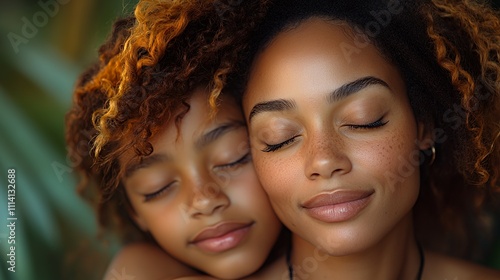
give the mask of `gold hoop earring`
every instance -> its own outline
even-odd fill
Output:
[[[430,149],[432,153],[431,158],[428,165],[432,165],[434,163],[436,156],[436,150],[434,144]]]

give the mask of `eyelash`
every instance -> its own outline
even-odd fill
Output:
[[[278,144],[274,144],[272,145],[266,144],[266,148],[265,148],[261,151],[266,152],[273,152],[278,150],[285,146],[290,144],[294,142],[296,137],[295,135],[294,137],[287,140]]]
[[[233,162],[227,164],[216,166],[217,169],[228,169],[233,168],[237,166],[245,164],[251,161],[251,156],[250,152],[249,152],[244,155],[244,156],[237,160]]]
[[[363,125],[349,125],[348,127],[355,130],[360,129],[373,129],[381,127],[388,123],[388,121],[384,122],[383,123],[382,118],[380,118],[380,119],[372,123],[367,124]],[[290,144],[294,142],[297,136],[295,136],[285,141],[278,144],[274,144],[272,145],[266,144],[266,147],[261,151],[266,152],[273,152],[278,150],[284,147],[285,146]]]
[[[388,123],[388,121],[383,122],[382,119],[383,118],[381,118],[376,121],[375,122],[363,125],[349,125],[348,127],[352,129],[373,129],[381,127]]]
[[[147,202],[152,200],[161,195],[169,189],[174,182],[171,182],[159,190],[155,192],[149,194],[145,194],[144,197],[144,202]]]
[[[234,168],[234,167],[248,163],[251,159],[251,155],[252,154],[248,153],[241,158],[236,161],[232,162],[228,164],[217,166],[218,169],[227,169]],[[172,182],[167,185],[159,190],[155,192],[149,194],[145,194],[144,197],[144,202],[148,202],[158,197],[168,190],[174,182]]]

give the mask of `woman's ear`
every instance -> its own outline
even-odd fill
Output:
[[[417,138],[416,142],[420,150],[427,150],[434,146],[435,145],[433,137],[433,125],[428,123],[427,124],[423,122],[419,121],[417,125]]]

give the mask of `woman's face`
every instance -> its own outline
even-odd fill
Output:
[[[149,231],[162,248],[180,261],[214,276],[224,278],[238,278],[256,270],[262,265],[273,246],[281,230],[281,225],[274,213],[266,195],[258,181],[253,166],[249,148],[247,131],[242,114],[234,101],[230,99],[224,99],[221,103],[215,120],[210,120],[206,91],[196,90],[189,102],[190,108],[178,127],[173,123],[167,123],[164,128],[152,141],[154,152],[140,162],[122,162],[126,167],[126,176],[123,181],[126,193],[134,210],[134,218],[143,230]]]
[[[413,115],[405,90],[405,85],[397,69],[383,58],[373,45],[357,47],[353,35],[345,24],[335,23],[319,19],[309,19],[293,29],[279,34],[258,56],[253,66],[243,104],[249,128],[253,158],[257,173],[277,214],[285,225],[300,238],[333,255],[340,255],[353,253],[373,245],[402,223],[411,224],[411,210],[419,193],[419,148],[424,148],[423,134]]]

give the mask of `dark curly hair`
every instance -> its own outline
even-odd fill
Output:
[[[417,236],[426,247],[457,256],[475,258],[479,247],[471,241],[486,237],[477,235],[485,233],[477,215],[491,211],[490,206],[498,203],[498,193],[500,189],[500,147],[499,143],[500,129],[500,22],[498,13],[485,3],[471,0],[416,0],[412,1],[364,0],[337,1],[325,0],[274,0],[262,24],[255,30],[247,53],[241,55],[240,65],[247,70],[238,72],[228,78],[234,85],[241,101],[252,61],[280,32],[295,27],[305,20],[314,17],[348,23],[358,41],[374,44],[386,58],[398,67],[404,79],[411,105],[417,120],[426,124],[434,133],[437,156],[432,166],[424,164],[420,166],[422,176],[420,197],[414,212],[415,216]],[[355,50],[359,46],[350,46]]]
[[[133,16],[123,22],[118,22],[108,42],[101,47],[99,62],[82,75],[74,93],[74,104],[67,116],[67,139],[70,157],[83,157],[83,161],[77,167],[82,175],[81,189],[86,192],[96,205],[100,226],[118,233],[125,241],[140,240],[151,240],[147,234],[140,232],[130,219],[129,214],[132,210],[121,185],[121,179],[124,171],[118,159],[131,150],[139,160],[154,151],[149,141],[158,131],[163,124],[172,120],[178,125],[189,108],[187,101],[196,87],[206,87],[210,93],[209,102],[215,114],[219,96],[229,72],[234,69],[233,65],[237,56],[246,46],[235,42],[227,33],[244,40],[263,15],[266,1],[200,0],[167,1],[155,0],[143,0],[138,3]],[[177,114],[180,107],[183,111]]]

